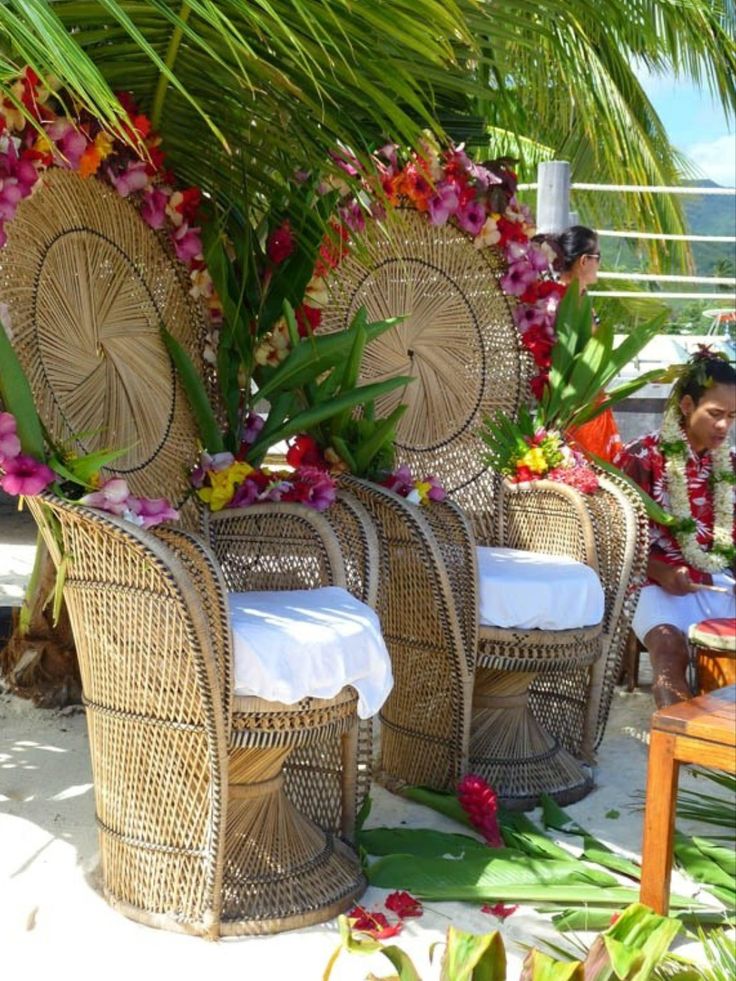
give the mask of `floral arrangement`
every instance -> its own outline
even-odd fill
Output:
[[[411,504],[426,505],[431,502],[442,501],[447,497],[446,492],[436,477],[429,475],[422,479],[415,479],[407,466],[402,465],[379,483],[407,499]]]
[[[222,321],[222,306],[205,263],[200,228],[197,223],[202,193],[195,187],[177,188],[172,173],[167,168],[159,137],[128,94],[122,92],[118,97],[127,114],[124,132],[115,134],[83,110],[67,115],[67,109],[75,104],[67,93],[55,93],[52,81],[42,79],[28,66],[11,88],[18,105],[6,98],[0,99],[0,248],[6,244],[5,225],[14,218],[18,204],[32,193],[48,169],[58,167],[73,170],[85,178],[95,177],[109,184],[123,197],[134,203],[143,221],[166,236],[173,252],[187,270],[191,282],[190,295],[204,303],[210,318],[210,330],[204,356],[214,363],[217,331]],[[19,110],[18,104],[24,107],[30,119]]]
[[[238,461],[229,451],[213,455],[203,453],[199,465],[191,474],[191,481],[198,497],[214,512],[227,508],[242,507],[261,502],[293,502],[300,503],[319,511],[325,510],[335,501],[336,487],[334,480],[323,470],[315,467],[301,466],[293,471],[254,467],[244,461]]]
[[[687,442],[681,427],[679,410],[676,400],[668,408],[662,423],[660,448],[664,457],[670,507],[674,521],[669,526],[680,546],[683,557],[688,564],[702,572],[712,574],[721,572],[731,566],[736,556],[736,549],[733,543],[733,494],[734,476],[731,463],[731,449],[727,441],[712,452],[713,470],[712,475],[713,497],[713,543],[708,551],[698,543],[696,522],[692,515],[685,470],[688,453]]]
[[[116,455],[112,453],[91,454],[86,457],[67,456],[63,462],[53,455],[51,465],[22,452],[15,416],[8,412],[0,412],[0,486],[8,495],[22,497],[36,496],[55,482],[60,495],[82,504],[120,516],[141,527],[149,528],[166,521],[178,519],[179,514],[165,498],[151,499],[132,496],[124,478],[110,478],[101,482],[99,467]]]
[[[524,483],[545,479],[566,483],[584,493],[594,493],[599,485],[597,476],[587,463],[583,455],[568,445],[559,431],[539,426],[537,416],[532,417],[527,409],[521,409],[517,421],[512,421],[499,411],[494,420],[485,419],[485,428],[479,433],[490,449],[485,460],[491,468],[500,473],[513,483]]]

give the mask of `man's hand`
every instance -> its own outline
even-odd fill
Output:
[[[697,591],[699,585],[691,581],[688,567],[684,565],[678,566],[672,566],[654,559],[650,559],[648,565],[648,575],[666,591],[674,595],[685,595]]]

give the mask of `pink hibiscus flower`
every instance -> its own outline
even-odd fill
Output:
[[[56,474],[47,465],[24,454],[19,454],[14,457],[5,459],[3,463],[4,474],[0,479],[0,486],[8,494],[12,496],[34,496],[38,494],[56,479]]]

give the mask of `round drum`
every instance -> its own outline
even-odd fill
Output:
[[[696,656],[699,694],[703,694],[736,682],[736,620],[729,618],[705,620],[690,627],[689,638],[695,650]]]

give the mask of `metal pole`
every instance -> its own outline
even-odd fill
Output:
[[[539,232],[556,234],[562,232],[569,224],[570,186],[570,164],[565,161],[545,161],[538,164],[537,213],[537,228]]]

